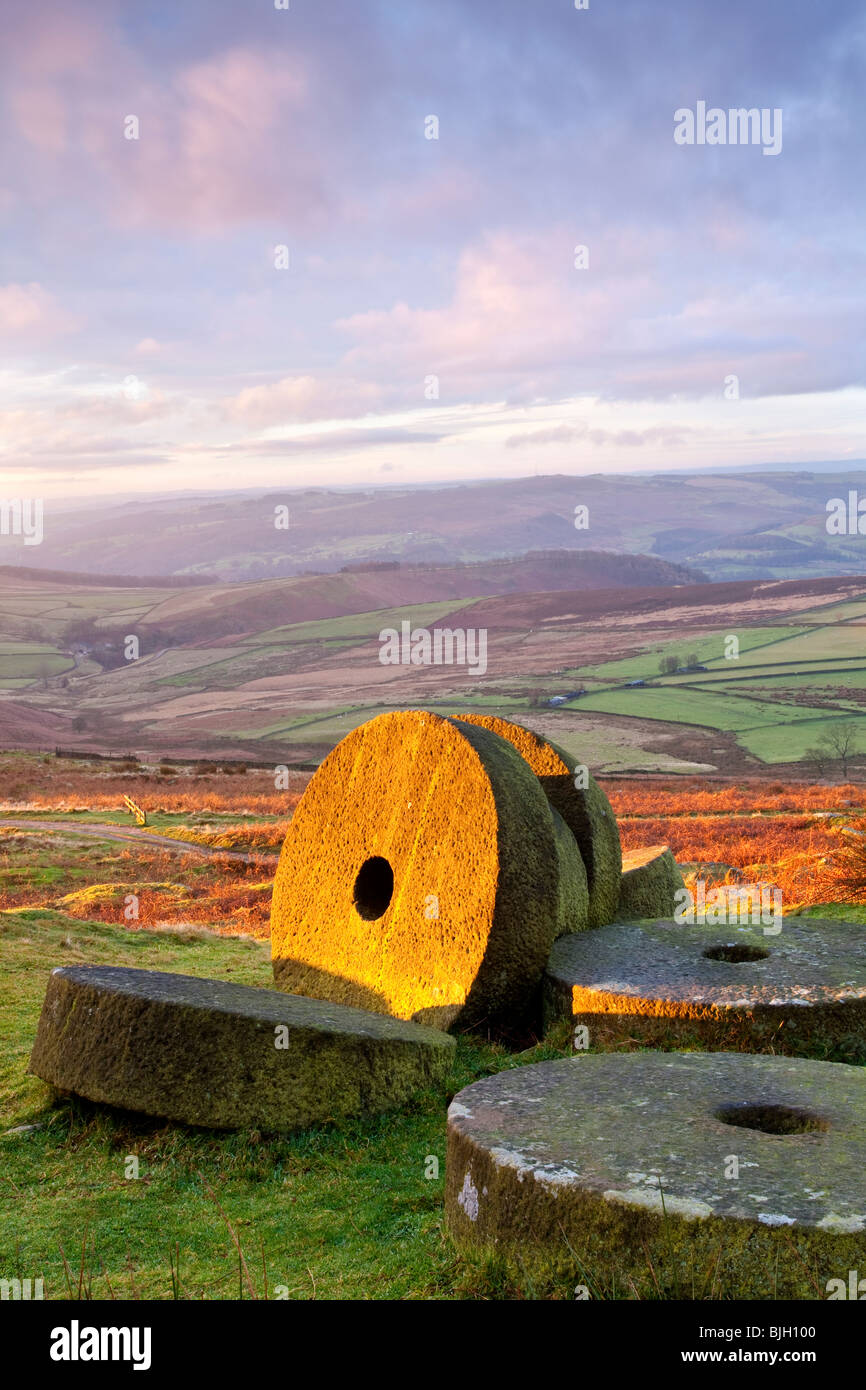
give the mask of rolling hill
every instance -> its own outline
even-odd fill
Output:
[[[831,728],[851,723],[866,753],[866,581],[858,576],[815,580],[656,584],[599,588],[602,570],[582,573],[586,586],[526,590],[541,578],[551,586],[573,578],[589,560],[587,553],[465,566],[359,568],[346,573],[247,584],[141,588],[5,577],[0,626],[0,746],[135,751],[142,756],[235,756],[276,763],[316,761],[351,728],[384,709],[424,706],[455,715],[468,708],[503,713],[539,729],[600,770],[718,771],[728,776],[797,764]],[[403,625],[484,633],[484,663],[385,664],[381,633]],[[606,557],[626,577],[653,573],[658,562]],[[123,652],[130,637],[138,639],[137,654],[128,660]]]
[[[0,561],[31,567],[148,576],[203,576],[221,581],[252,581],[311,572],[330,573],[362,561],[396,561],[434,565],[486,561],[540,550],[605,551],[653,556],[699,570],[714,580],[815,577],[866,572],[866,535],[830,536],[826,530],[827,502],[856,488],[866,498],[866,473],[861,462],[839,470],[633,475],[545,476],[447,486],[343,491],[316,489],[193,497],[149,498],[66,509],[59,503],[47,504],[43,545],[26,547],[20,537],[0,536]],[[588,508],[587,529],[575,529],[576,506]],[[276,508],[289,507],[289,528],[278,530]]]

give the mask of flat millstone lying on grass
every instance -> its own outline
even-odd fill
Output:
[[[725,1053],[589,1054],[512,1069],[470,1085],[456,1096],[449,1110],[446,1198],[447,1226],[460,1248],[498,1254],[536,1279],[566,1279],[587,1287],[591,1297],[825,1298],[827,1281],[862,1266],[866,1255],[866,1069],[796,1058]]]
[[[438,1030],[344,1006],[211,979],[121,967],[75,966],[55,969],[50,976],[29,1070],[61,1091],[117,1107],[198,1126],[286,1131],[398,1106],[419,1088],[438,1082],[452,1067],[455,1041]]]
[[[615,917],[618,921],[647,918],[659,918],[673,915],[678,905],[676,893],[684,888],[683,876],[669,848],[663,844],[629,851],[623,854],[618,909]]]
[[[699,1046],[703,1048],[758,1051],[771,1044],[774,1051],[795,1055],[821,1045],[830,1050],[842,1048],[838,1060],[866,1060],[866,959],[862,924],[836,920],[783,918],[779,935],[766,934],[761,927],[695,926],[667,920],[626,923],[561,937],[553,946],[544,979],[544,1027],[563,1019],[588,1027],[590,1047],[633,1039],[645,1046]]]

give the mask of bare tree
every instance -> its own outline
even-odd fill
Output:
[[[828,756],[841,762],[843,779],[847,780],[851,763],[861,750],[858,746],[859,726],[853,721],[838,721],[834,720],[817,741],[828,751]]]
[[[814,770],[814,774],[819,778],[823,778],[826,774],[829,757],[829,751],[822,747],[814,746],[805,750],[802,761],[812,763]]]

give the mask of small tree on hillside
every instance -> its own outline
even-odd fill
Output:
[[[826,775],[829,757],[829,751],[823,747],[814,746],[807,749],[804,753],[802,761],[811,763],[814,769],[814,773],[818,778],[822,778]]]
[[[854,721],[834,721],[818,740],[818,744],[827,750],[827,757],[841,762],[843,779],[847,780],[851,763],[860,752],[859,743],[859,728]]]

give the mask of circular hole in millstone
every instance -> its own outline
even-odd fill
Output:
[[[731,943],[712,947],[703,952],[705,958],[732,963],[752,962],[768,958],[769,952],[759,947],[738,943]]]
[[[375,856],[366,860],[359,871],[354,884],[353,897],[354,905],[359,915],[365,920],[375,920],[382,916],[389,906],[393,894],[394,884],[393,870],[388,860],[380,856]]]
[[[790,1135],[829,1130],[828,1123],[815,1113],[782,1104],[740,1104],[727,1106],[715,1112],[715,1118],[728,1125],[755,1130],[775,1135]]]

